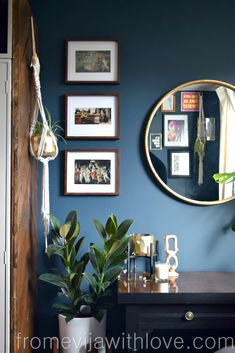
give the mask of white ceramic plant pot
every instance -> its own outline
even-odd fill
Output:
[[[106,321],[107,313],[108,312],[104,311],[104,316],[100,322],[93,317],[74,318],[70,322],[66,323],[65,316],[61,315],[58,316],[59,320],[59,328],[61,351],[64,353],[85,353],[90,350],[91,352],[92,343],[96,343],[96,348],[98,348],[99,353],[106,353]]]

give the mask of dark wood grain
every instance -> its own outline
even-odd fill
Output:
[[[32,351],[28,342],[24,347],[23,337],[29,337],[29,341],[35,334],[34,330],[35,322],[36,284],[37,232],[37,162],[29,155],[29,130],[32,113],[35,109],[35,97],[33,93],[32,78],[32,73],[30,67],[32,52],[30,20],[31,12],[27,0],[13,0],[13,58],[12,81],[12,179],[11,218],[11,332],[11,353],[20,352],[28,353]],[[16,340],[16,336],[19,332],[21,336],[22,340]]]

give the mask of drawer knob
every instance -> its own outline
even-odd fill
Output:
[[[194,316],[194,313],[191,311],[187,311],[185,314],[185,318],[188,322],[189,321],[193,320]]]

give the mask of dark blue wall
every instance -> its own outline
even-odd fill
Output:
[[[88,93],[119,92],[121,101],[121,141],[68,141],[67,145],[60,143],[60,153],[57,159],[50,163],[50,185],[51,211],[61,218],[72,209],[78,209],[81,225],[81,233],[87,237],[86,244],[98,239],[90,220],[95,217],[103,222],[112,211],[121,220],[125,218],[132,218],[136,221],[131,231],[136,232],[153,233],[161,241],[163,234],[176,233],[179,240],[179,271],[228,271],[235,270],[234,254],[235,238],[229,227],[235,215],[234,202],[218,206],[202,207],[187,205],[168,196],[157,186],[149,172],[144,156],[144,127],[152,106],[165,93],[177,85],[189,80],[210,78],[222,80],[235,84],[235,4],[234,0],[227,0],[226,4],[218,0],[199,0],[192,2],[181,0],[164,1],[154,0],[141,1],[133,0],[91,0],[87,1],[73,0],[30,0],[39,30],[42,91],[44,103],[51,112],[54,120],[64,120],[63,95],[67,93]],[[63,196],[63,150],[70,148],[111,148],[120,147],[121,159],[120,179],[121,183],[120,197],[75,197]],[[121,48],[121,83],[117,85],[74,85],[64,84],[64,39],[77,37],[116,38],[120,40]],[[46,335],[56,332],[50,306],[55,292],[48,286],[40,284],[38,303],[40,334]],[[38,273],[46,272],[49,263],[45,257],[42,226],[39,215],[39,244]],[[161,245],[162,260],[164,259]]]

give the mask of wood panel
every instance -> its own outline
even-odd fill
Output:
[[[12,212],[11,217],[11,353],[20,352],[31,352],[29,341],[34,335],[35,316],[36,286],[37,279],[36,272],[37,246],[37,163],[29,154],[29,131],[31,116],[35,106],[35,99],[32,87],[32,72],[30,66],[32,53],[30,19],[31,13],[27,0],[13,0],[13,71],[12,75],[13,79],[12,84],[12,195],[11,208]],[[24,343],[24,337],[29,337],[28,341]],[[17,334],[20,334],[21,339],[17,339]]]

